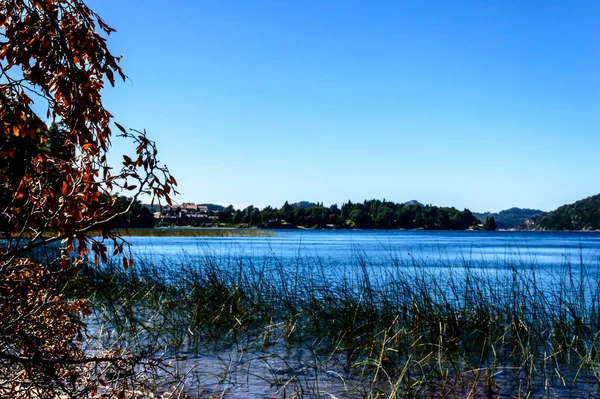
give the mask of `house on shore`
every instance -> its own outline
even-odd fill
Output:
[[[204,219],[208,221],[217,220],[218,210],[211,211],[207,205],[202,205],[189,202],[185,202],[175,206],[163,205],[160,211],[155,214],[155,218],[161,219],[169,219],[192,218]]]
[[[208,214],[209,210],[207,206],[203,205],[197,205],[197,212],[201,214]]]

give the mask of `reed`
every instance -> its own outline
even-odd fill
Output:
[[[89,297],[94,307],[94,321],[117,336],[120,344],[135,348],[153,348],[178,362],[182,359],[200,359],[207,350],[229,355],[229,360],[214,384],[215,390],[229,389],[247,364],[246,373],[255,374],[253,367],[264,362],[261,377],[269,395],[284,397],[367,397],[372,398],[417,397],[557,397],[596,397],[600,380],[600,284],[598,266],[565,260],[564,264],[540,273],[539,266],[523,257],[483,264],[466,257],[458,265],[454,260],[431,262],[425,259],[392,256],[383,268],[356,250],[346,267],[337,270],[321,260],[299,255],[294,265],[284,264],[275,256],[267,256],[258,261],[241,255],[204,253],[197,257],[183,256],[176,262],[149,257],[139,259],[134,267],[126,271],[117,263],[82,269],[76,278],[66,283],[64,292],[73,297]],[[192,387],[205,387],[206,376],[190,372],[196,379]],[[185,360],[188,370],[195,370],[194,361]]]

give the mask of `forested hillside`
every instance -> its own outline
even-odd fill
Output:
[[[486,218],[494,217],[498,229],[507,229],[518,228],[521,224],[527,220],[544,213],[543,211],[534,209],[522,208],[513,207],[496,213],[486,212],[488,213],[473,213],[473,215],[479,219],[483,223]]]
[[[524,222],[521,227],[525,229],[534,230],[600,230],[600,194],[598,194],[568,205],[564,205],[551,212],[536,216]]]

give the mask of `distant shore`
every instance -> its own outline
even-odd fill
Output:
[[[265,237],[274,236],[275,232],[271,229],[247,228],[238,228],[232,227],[228,228],[220,227],[203,228],[193,227],[157,227],[155,228],[142,228],[120,229],[116,230],[123,236],[134,237],[136,236],[141,237]]]
[[[344,231],[418,231],[422,232],[453,231],[467,231],[471,232],[484,231],[476,229],[459,230],[417,229],[361,229],[355,228],[351,229],[337,228],[325,228],[313,227],[309,228],[305,227],[289,225],[285,227],[272,227],[268,228],[235,226],[237,227],[196,227],[188,226],[166,227],[144,228],[119,229],[117,230],[122,236],[155,237],[270,237],[276,235],[276,231],[281,230],[321,230]],[[496,232],[537,232],[560,233],[600,233],[599,230],[536,230],[504,229],[497,229]]]

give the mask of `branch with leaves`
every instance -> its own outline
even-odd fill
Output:
[[[115,31],[81,0],[8,0],[0,2],[0,235],[3,239],[0,252],[0,397],[31,397],[48,398],[94,394],[99,376],[114,365],[117,358],[129,367],[140,361],[128,359],[126,355],[88,357],[79,346],[78,340],[84,325],[79,315],[89,312],[85,301],[67,301],[57,288],[58,277],[64,278],[77,271],[77,266],[92,254],[95,260],[107,260],[112,243],[112,255],[123,256],[123,267],[131,267],[132,259],[124,255],[125,240],[109,227],[111,222],[127,213],[140,195],[149,196],[153,202],[171,203],[177,183],[166,166],[160,163],[155,143],[148,138],[145,131],[126,129],[113,121],[113,116],[103,105],[101,92],[107,82],[114,86],[116,78],[127,79],[116,57],[108,50],[107,37]],[[136,145],[135,154],[125,155],[121,168],[113,169],[106,161],[115,125],[120,136]],[[38,264],[25,258],[32,250],[55,243],[61,243],[63,254],[46,264]],[[132,200],[125,209],[117,202],[116,194],[128,193]],[[113,391],[105,387],[105,392],[124,392],[122,384],[115,382]],[[94,359],[105,371],[86,365]],[[88,237],[91,230],[100,232],[101,239]]]

